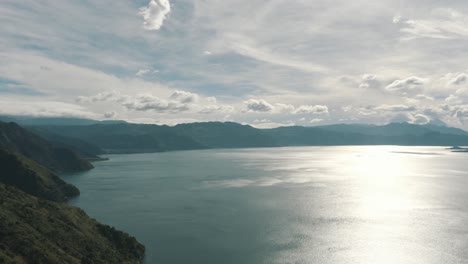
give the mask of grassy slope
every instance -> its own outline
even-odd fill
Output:
[[[79,195],[79,190],[74,186],[65,182],[49,170],[35,162],[25,157],[18,154],[12,154],[1,149],[0,150],[0,167],[2,172],[0,175],[0,182],[13,186],[29,194],[46,199],[60,202],[65,201],[72,197]]]
[[[37,135],[21,127],[14,123],[8,123],[0,122],[0,148],[11,152],[18,153],[43,165],[57,172],[72,171],[80,171],[92,169],[93,167],[90,162],[80,157],[78,153],[70,149],[66,148],[55,147],[50,143]]]
[[[39,264],[72,263],[141,263],[144,255],[144,246],[139,243],[132,237],[111,227],[103,225],[88,217],[84,211],[78,208],[41,199],[25,193],[13,187],[0,184],[0,263],[35,263]]]

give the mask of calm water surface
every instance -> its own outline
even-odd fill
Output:
[[[468,153],[452,153],[441,147],[373,147],[310,147],[195,151],[109,156],[109,161],[95,163],[96,169],[85,173],[63,176],[81,189],[81,196],[70,203],[86,210],[90,216],[128,232],[147,246],[147,263],[238,264],[367,263],[371,264],[418,263],[425,264],[468,263]]]

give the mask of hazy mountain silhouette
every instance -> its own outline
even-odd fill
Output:
[[[177,133],[172,127],[166,126],[149,125],[141,124],[100,124],[84,126],[35,126],[30,128],[42,135],[46,133],[52,133],[55,135],[82,140],[100,148],[104,149],[106,153],[126,153],[149,152],[153,152],[177,150],[200,149],[207,148],[189,136]]]
[[[232,148],[255,147],[268,147],[279,146],[273,137],[264,131],[252,127],[248,125],[242,125],[237,123],[229,122],[222,123],[220,122],[208,122],[204,123],[197,123],[181,124],[171,128],[173,132],[190,138],[207,148]]]
[[[5,116],[0,116],[0,121],[7,122],[14,122],[18,124],[23,126],[40,125],[68,125],[72,126],[77,125],[82,125],[103,124],[112,124],[127,123],[126,121],[120,120],[113,120],[101,121],[90,119],[81,118],[65,117],[44,117],[22,116],[9,116],[3,115]]]
[[[308,127],[297,126],[268,129],[258,129],[251,126],[228,122],[206,122],[202,123],[181,124],[176,126],[137,124],[101,124],[77,126],[35,126],[31,128],[42,133],[53,133],[59,136],[81,140],[111,153],[146,152],[214,148],[238,148],[261,147],[296,146],[347,145],[404,145],[437,146],[468,145],[468,132],[460,129],[430,124],[426,125],[418,125],[406,123],[392,123],[384,126],[361,124],[341,124],[324,126]]]

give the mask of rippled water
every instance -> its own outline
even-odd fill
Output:
[[[122,229],[137,237],[147,248],[147,263],[253,264],[296,263],[367,263],[371,264],[402,263],[468,263],[468,153],[452,153],[442,148],[418,147],[373,146],[369,147],[309,147],[194,151],[110,156],[110,161],[96,163],[96,168],[90,172],[64,176],[70,182],[78,186],[83,194],[70,203],[83,208],[94,218]]]

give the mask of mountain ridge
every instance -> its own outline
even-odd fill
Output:
[[[277,147],[286,146],[378,145],[438,146],[468,145],[468,132],[460,129],[433,125],[418,125],[406,123],[391,123],[386,125],[342,124],[306,127],[300,126],[293,126],[264,129],[260,129],[247,125],[231,122],[215,122],[182,123],[174,126],[146,124],[99,124],[80,126],[33,126],[28,128],[41,133],[53,133],[57,135],[83,141],[101,148],[104,153],[116,153],[165,152],[163,151],[226,148]]]
[[[85,159],[72,149],[64,147],[55,146],[40,136],[12,122],[8,123],[0,122],[0,148],[13,153],[18,153],[39,163],[56,172],[67,172],[88,170],[94,167]]]

